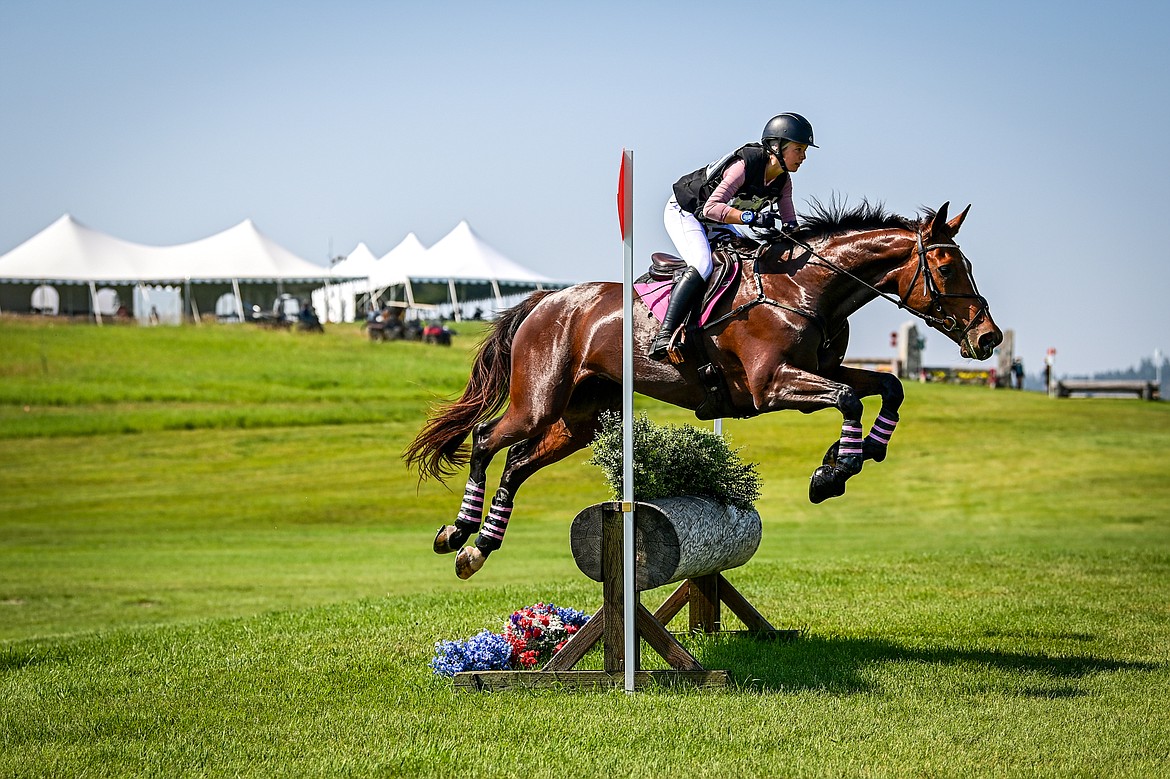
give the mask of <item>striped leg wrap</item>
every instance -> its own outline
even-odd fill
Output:
[[[487,517],[477,538],[476,545],[481,551],[491,551],[499,548],[502,543],[513,508],[512,506],[498,502],[499,496],[492,501]]]
[[[480,528],[484,502],[484,486],[476,484],[473,480],[469,480],[466,486],[462,504],[455,523],[456,527],[476,533]]]
[[[843,422],[841,436],[838,451],[838,457],[855,456],[861,456],[863,451],[862,446],[862,428],[860,423],[847,420]]]
[[[880,412],[867,437],[868,440],[883,447],[887,446],[893,434],[898,421],[897,418],[891,419]]]

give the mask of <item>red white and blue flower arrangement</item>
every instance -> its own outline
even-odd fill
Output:
[[[430,666],[436,674],[449,677],[464,671],[509,670],[531,670],[547,662],[588,621],[589,615],[575,609],[558,607],[553,604],[538,603],[514,612],[505,623],[502,633],[493,633],[486,630],[464,641],[438,641],[435,646],[436,656],[430,661]]]

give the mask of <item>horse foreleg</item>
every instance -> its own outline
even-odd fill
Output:
[[[901,381],[894,374],[841,367],[827,375],[831,378],[852,387],[860,398],[880,395],[882,399],[881,407],[872,427],[862,443],[863,459],[881,462],[885,459],[889,442],[899,419],[899,409],[905,397]],[[830,465],[837,461],[841,441],[831,444],[825,456],[824,465]]]
[[[858,392],[845,383],[787,365],[778,366],[755,398],[757,408],[763,411],[793,409],[808,413],[831,407],[839,410],[843,417],[842,430],[835,459],[815,469],[810,479],[809,498],[813,504],[844,494],[847,480],[861,471],[863,460],[863,445],[861,421],[863,406]]]

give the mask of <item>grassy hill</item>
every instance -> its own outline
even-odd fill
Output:
[[[453,347],[367,342],[357,327],[335,326],[323,336],[237,327],[92,327],[0,317],[0,775],[243,775],[526,776],[598,775],[1151,776],[1170,760],[1170,610],[1170,479],[1166,474],[1170,406],[1132,400],[1052,399],[1029,393],[911,383],[891,455],[851,481],[847,495],[817,507],[807,503],[807,478],[841,425],[837,414],[782,414],[726,423],[727,432],[763,476],[764,541],[754,560],[728,575],[777,626],[805,628],[805,639],[784,646],[733,639],[687,639],[702,663],[732,671],[737,687],[719,692],[457,694],[426,667],[435,642],[496,628],[513,609],[542,600],[592,611],[600,589],[577,572],[568,549],[568,524],[579,509],[608,496],[602,475],[579,455],[536,476],[521,492],[507,542],[474,579],[462,583],[429,547],[435,528],[455,517],[463,479],[418,485],[398,459],[434,398],[461,390],[479,330],[463,325]],[[689,413],[640,400],[658,421],[694,422]]]

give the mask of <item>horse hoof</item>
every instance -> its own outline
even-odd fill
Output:
[[[436,535],[433,544],[434,552],[438,554],[446,554],[456,552],[460,541],[452,545],[453,537],[457,533],[457,528],[453,525],[447,525],[440,528]]]
[[[822,462],[822,465],[831,467],[837,464],[838,452],[840,441],[838,440],[833,443],[827,450]]]
[[[486,557],[478,548],[469,546],[461,549],[456,557],[455,564],[455,570],[458,577],[464,580],[468,579],[483,567]]]
[[[822,465],[815,470],[810,479],[809,498],[811,503],[818,504],[829,498],[841,496],[845,493],[845,487],[846,479],[841,477],[832,467]]]
[[[887,452],[887,446],[871,440],[868,437],[863,444],[863,455],[865,459],[880,463],[885,459]]]

